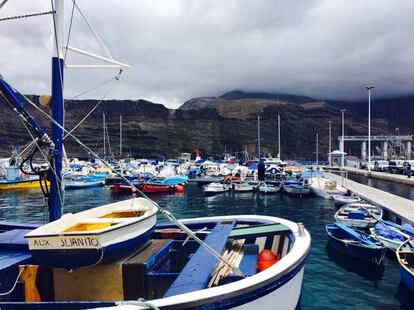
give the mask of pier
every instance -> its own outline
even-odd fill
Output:
[[[367,177],[398,183],[403,184],[414,186],[414,176],[408,179],[406,175],[398,174],[393,174],[386,172],[372,171],[370,172],[367,170],[357,168],[349,167],[343,167],[342,170],[346,171],[353,174],[360,175]]]
[[[329,179],[333,180],[370,203],[377,205],[383,208],[389,219],[399,224],[404,223],[414,224],[414,201],[389,193],[348,179],[344,177],[329,172],[325,174]]]

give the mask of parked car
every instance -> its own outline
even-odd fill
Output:
[[[404,160],[390,160],[389,162],[388,171],[391,173],[402,173],[404,172],[404,168],[403,163],[404,165]]]
[[[377,160],[375,161],[374,162],[374,170],[377,171],[388,171],[389,163],[387,160]]]

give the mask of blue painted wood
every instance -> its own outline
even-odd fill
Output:
[[[203,289],[209,280],[212,270],[217,265],[217,259],[202,246],[200,246],[194,255],[189,261],[163,297],[167,297]],[[228,223],[218,223],[206,238],[204,242],[213,248],[216,252],[221,253],[225,246],[228,237],[235,224],[235,221]]]
[[[23,251],[27,251],[29,250],[27,241],[24,237],[25,235],[31,231],[31,229],[13,229],[0,234],[0,250],[10,250]]]
[[[251,276],[257,273],[257,260],[259,247],[255,244],[250,244],[252,245],[246,245],[244,246],[244,250],[243,257],[240,263],[239,268],[244,275],[247,276]]]
[[[20,223],[14,222],[4,221],[0,221],[0,231],[5,231],[15,229],[34,229],[39,227],[39,225],[37,224]]]
[[[15,251],[0,251],[0,272],[4,269],[8,268],[12,266],[24,263],[29,259],[31,258],[31,254],[27,252]]]

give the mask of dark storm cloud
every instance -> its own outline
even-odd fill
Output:
[[[413,19],[414,1],[339,1],[333,0],[317,1],[280,1],[182,0],[128,1],[78,0],[79,5],[87,15],[116,59],[131,65],[132,69],[125,71],[119,83],[109,96],[116,98],[144,98],[163,103],[170,107],[176,107],[191,97],[218,95],[226,91],[236,89],[300,94],[322,98],[360,98],[366,96],[363,85],[371,81],[375,86],[376,96],[413,93],[414,63]],[[0,43],[0,73],[25,93],[49,93],[50,52],[52,44],[50,16],[23,20],[1,23]],[[113,76],[114,70],[77,70],[67,71],[65,90],[68,98]],[[75,14],[70,43],[74,46],[102,54],[79,14]],[[49,1],[43,0],[31,1],[15,0],[8,2],[0,12],[4,16],[50,10]],[[69,54],[68,63],[86,63],[85,59]],[[108,91],[105,87],[87,95],[98,98]],[[70,15],[71,1],[66,1],[66,14]]]

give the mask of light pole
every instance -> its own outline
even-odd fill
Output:
[[[328,158],[329,166],[331,166],[332,165],[331,160],[331,151],[332,153],[331,146],[331,129],[332,121],[329,121],[329,151]]]
[[[341,153],[341,169],[343,169],[344,165],[344,114],[346,110],[344,109],[341,110],[342,118],[342,133],[340,149]]]
[[[365,87],[368,91],[368,170],[370,173],[371,169],[371,91],[374,87],[373,85],[369,85]]]

